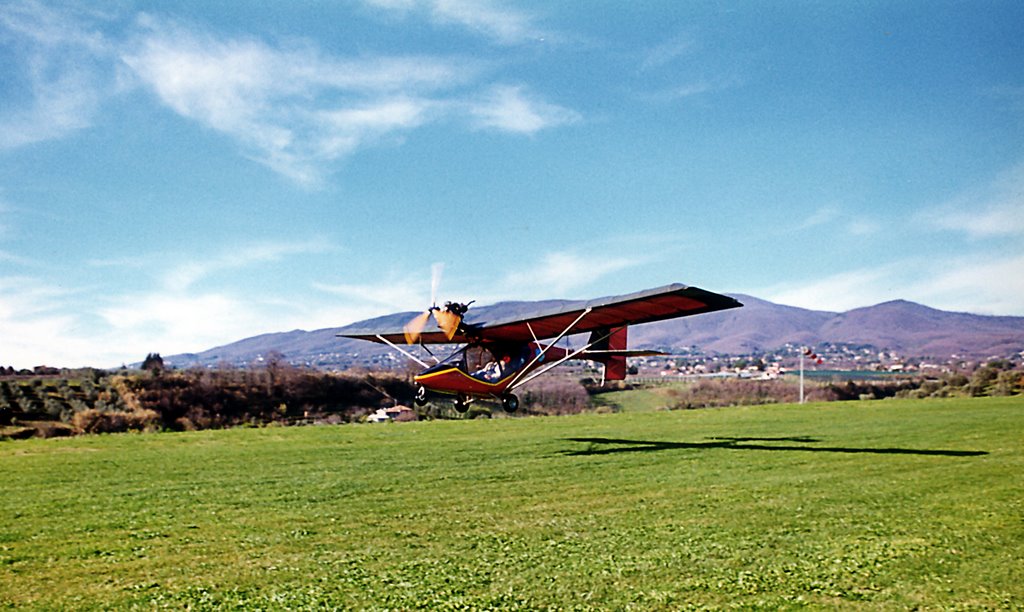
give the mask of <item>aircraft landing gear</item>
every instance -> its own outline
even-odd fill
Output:
[[[501,400],[503,409],[509,413],[513,413],[517,411],[519,407],[519,400],[517,396],[513,394],[507,394],[502,396]]]
[[[427,392],[426,388],[421,385],[416,385],[415,393],[414,398],[414,402],[416,406],[424,406],[427,402]]]
[[[454,401],[454,408],[458,413],[463,414],[468,411],[469,406],[472,401],[472,399],[465,396],[466,395],[459,394]]]

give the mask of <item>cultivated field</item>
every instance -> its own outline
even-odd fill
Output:
[[[712,607],[1021,608],[1024,600],[1024,397],[1008,398],[863,402],[536,418],[134,434],[0,442],[0,605],[46,608],[180,608],[255,607],[266,609],[382,608],[661,608]]]

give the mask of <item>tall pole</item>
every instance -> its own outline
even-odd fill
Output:
[[[799,379],[800,383],[799,390],[799,404],[805,404],[804,383],[804,352],[805,351],[801,350],[799,360],[799,368],[800,372]]]

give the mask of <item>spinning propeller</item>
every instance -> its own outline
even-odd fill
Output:
[[[472,302],[465,304],[453,302],[447,302],[442,308],[436,305],[436,295],[443,267],[442,263],[434,263],[432,267],[431,296],[431,305],[427,310],[410,320],[403,328],[406,342],[410,345],[415,344],[418,340],[432,314],[438,326],[445,334],[448,340],[452,339],[457,331],[465,313]]]

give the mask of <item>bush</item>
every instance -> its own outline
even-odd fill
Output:
[[[991,395],[1001,372],[996,367],[988,366],[977,369],[973,374],[967,387],[969,394],[974,397]]]
[[[77,413],[72,418],[72,424],[75,428],[84,433],[110,433],[132,431],[155,431],[159,429],[160,415],[156,412],[148,409],[132,411],[88,409]]]
[[[990,391],[994,395],[1006,396],[1024,393],[1024,372],[1017,370],[1007,370],[999,373],[993,386]]]
[[[670,390],[669,395],[674,401],[671,407],[675,409],[686,409],[740,405],[755,405],[777,403],[795,403],[799,401],[799,383],[784,380],[716,379],[708,379],[698,381],[683,388]],[[817,385],[805,385],[805,400],[810,401],[828,401],[834,398],[828,390]]]
[[[585,387],[577,380],[567,377],[550,376],[539,378],[526,385],[520,397],[523,412],[551,415],[576,414],[591,408],[590,397]]]
[[[142,407],[157,411],[164,427],[180,430],[216,428],[246,424],[307,422],[309,418],[336,414],[349,421],[378,408],[398,404],[408,405],[412,402],[413,388],[408,379],[387,373],[358,374],[352,373],[333,374],[293,367],[278,363],[273,369],[223,370],[189,370],[178,372],[166,372],[159,377],[138,377],[122,381],[131,395]]]

